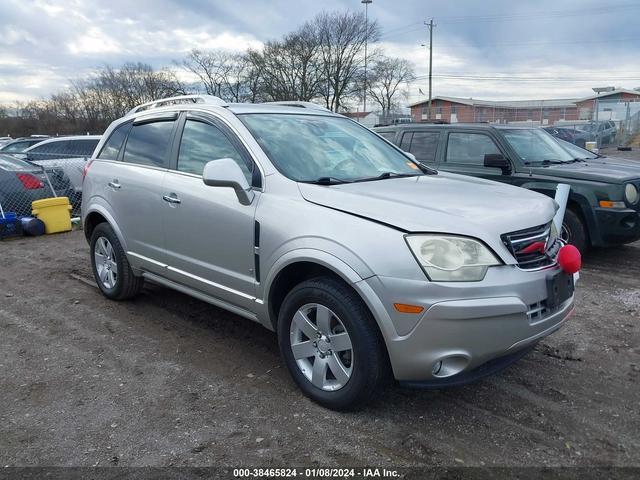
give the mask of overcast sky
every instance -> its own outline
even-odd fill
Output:
[[[369,7],[369,18],[379,21],[383,34],[378,46],[390,55],[402,56],[414,62],[418,79],[410,85],[410,101],[420,99],[419,88],[426,94],[428,55],[426,47],[427,30],[423,22],[433,17],[437,25],[434,31],[434,94],[492,99],[568,98],[590,95],[592,86],[614,85],[629,88],[640,87],[640,0],[539,0],[535,1],[493,0],[480,1],[374,0]],[[69,81],[105,64],[118,65],[128,61],[142,61],[157,67],[167,66],[193,48],[220,48],[239,50],[279,37],[322,10],[347,9],[364,10],[360,0],[77,0],[55,1],[33,0],[0,0],[0,102],[7,103],[46,96],[68,85]]]

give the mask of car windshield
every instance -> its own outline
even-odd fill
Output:
[[[422,175],[421,171],[416,164],[373,132],[346,118],[338,117],[300,114],[244,114],[239,116],[279,171],[292,180],[303,182],[315,182],[321,179],[331,179],[341,182],[387,178],[399,175],[403,176]]]
[[[559,145],[555,138],[541,129],[509,129],[503,131],[504,136],[507,141],[525,163],[536,162],[564,162],[573,161],[575,158]]]
[[[561,139],[557,139],[558,143],[569,152],[572,157],[579,159],[594,159],[599,157],[599,156],[587,150],[577,146],[569,142],[565,141]]]

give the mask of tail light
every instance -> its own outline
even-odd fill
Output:
[[[37,189],[44,188],[44,183],[40,179],[35,176],[31,174],[25,173],[18,173],[17,176],[22,183],[26,189],[31,190]]]
[[[90,160],[86,162],[85,163],[83,169],[82,177],[83,183],[85,178],[88,173],[90,167],[93,161],[94,160]]]

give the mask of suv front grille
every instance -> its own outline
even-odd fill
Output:
[[[503,242],[516,259],[520,268],[527,270],[532,270],[539,269],[554,265],[556,263],[555,258],[562,243],[556,238],[550,239],[551,231],[551,223],[544,225],[505,234],[501,237]]]

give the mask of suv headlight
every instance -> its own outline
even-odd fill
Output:
[[[482,243],[472,238],[442,235],[424,234],[426,235],[406,235],[406,240],[410,248],[430,280],[435,281],[451,282],[480,281],[485,277],[488,267],[502,265],[499,259]]]
[[[635,185],[628,183],[630,184],[626,184],[625,189],[625,200],[630,204],[635,205],[638,201],[640,198],[637,187]]]

